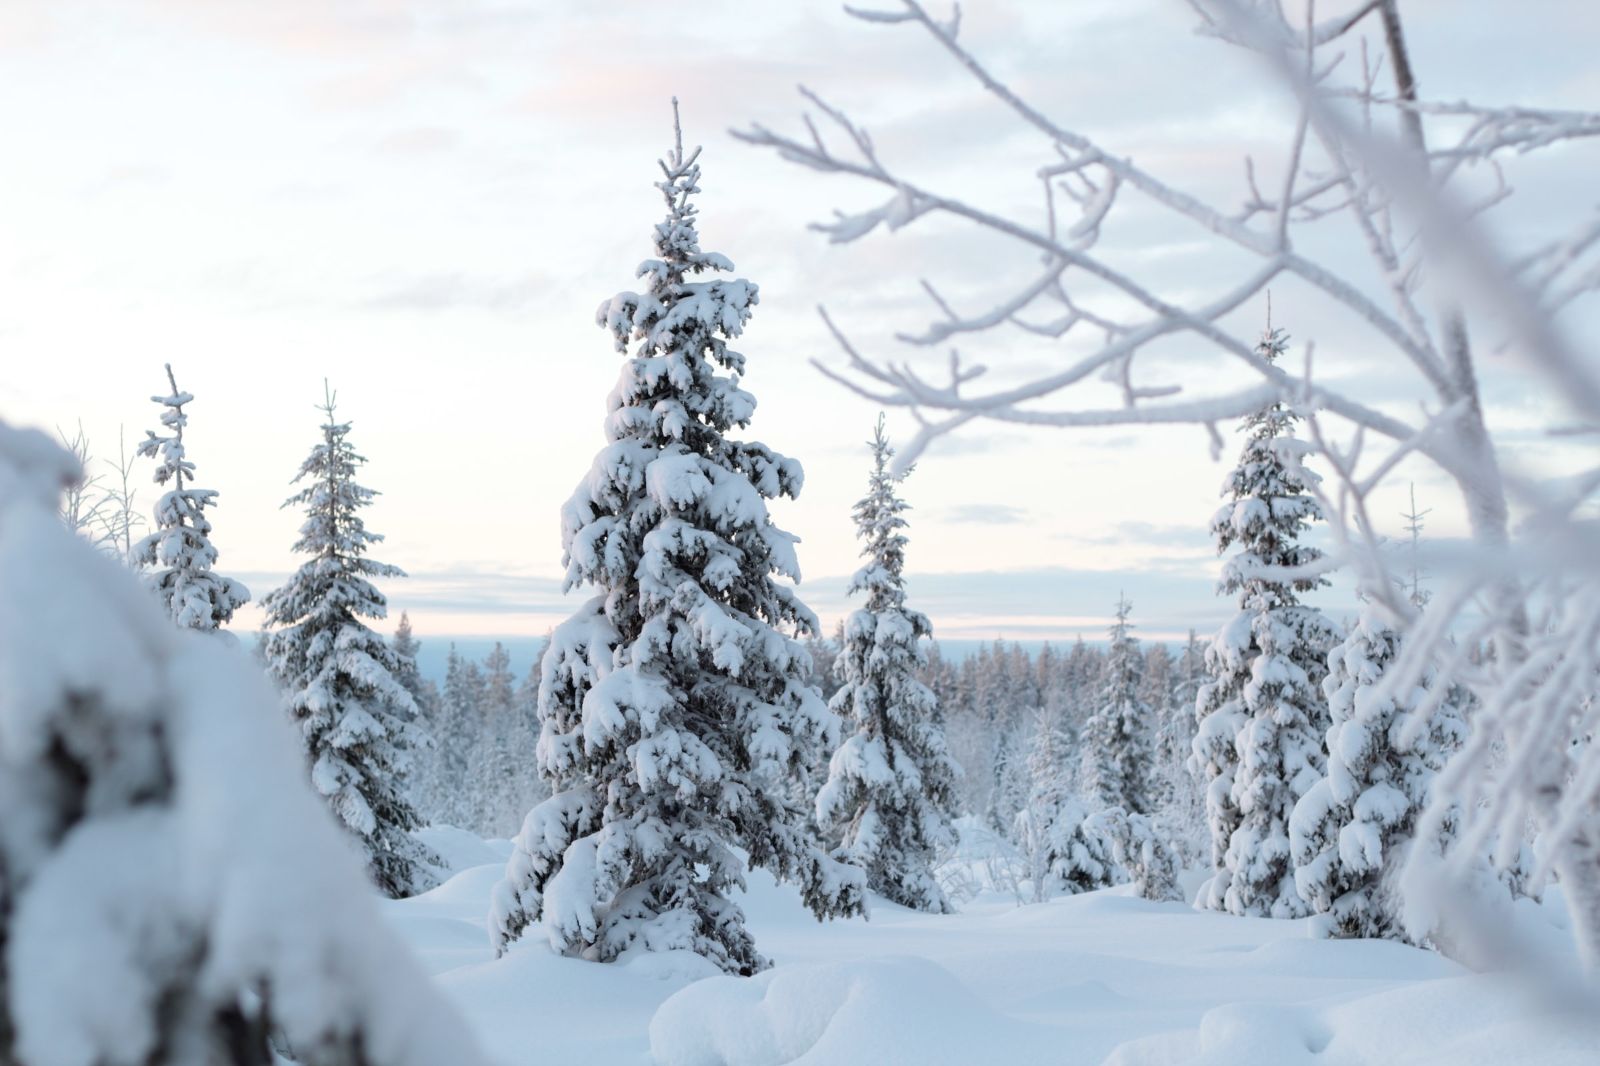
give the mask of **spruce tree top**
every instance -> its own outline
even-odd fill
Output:
[[[1318,503],[1306,490],[1319,479],[1300,463],[1310,446],[1293,438],[1298,415],[1281,400],[1248,417],[1241,426],[1248,436],[1239,460],[1222,488],[1230,500],[1215,513],[1210,526],[1220,553],[1237,544],[1241,551],[1223,564],[1219,592],[1238,595],[1241,608],[1267,610],[1298,604],[1297,594],[1328,584],[1321,576],[1299,577],[1289,580],[1261,573],[1264,567],[1302,567],[1322,557],[1321,550],[1297,542],[1312,520],[1323,517]],[[1255,350],[1271,363],[1287,351],[1288,335],[1284,330],[1269,326]]]
[[[172,485],[159,499],[154,512],[156,530],[136,544],[131,555],[135,565],[153,569],[147,580],[179,627],[213,630],[230,621],[236,609],[249,601],[250,593],[242,583],[212,572],[218,555],[209,538],[212,528],[204,509],[214,504],[218,492],[193,487],[194,463],[187,458],[183,437],[188,418],[183,408],[194,396],[177,388],[171,365],[165,365],[171,393],[150,398],[165,408],[160,417],[166,436],[150,431],[136,449],[138,456],[158,458],[154,481],[161,486]]]
[[[281,505],[304,507],[307,516],[292,550],[310,556],[285,586],[268,595],[262,605],[273,624],[325,627],[356,618],[381,619],[387,615],[386,599],[367,578],[406,576],[400,568],[367,558],[367,551],[384,537],[368,531],[360,512],[380,493],[356,483],[356,472],[366,461],[347,441],[351,423],[335,420],[335,394],[328,392],[320,409],[324,412],[323,441],[314,447],[293,480],[308,483]]]
[[[908,524],[902,515],[910,506],[896,495],[896,485],[912,471],[908,468],[897,476],[891,470],[890,462],[894,453],[885,434],[885,418],[880,412],[870,443],[874,465],[867,494],[852,508],[859,537],[863,545],[860,553],[870,561],[853,575],[846,593],[867,592],[866,610],[875,613],[890,609],[903,609],[905,597],[903,574],[907,538],[902,531]]]
[[[689,280],[708,271],[732,271],[733,265],[724,255],[700,250],[691,196],[699,191],[698,148],[685,155],[675,104],[675,146],[660,163],[667,217],[653,229],[657,257],[643,261],[635,273],[650,282],[645,293],[622,292],[601,304],[595,319],[612,334],[618,352],[632,351],[608,400],[607,447],[597,456],[589,475],[562,511],[569,587],[589,582],[610,592],[605,613],[627,641],[636,637],[649,615],[696,614],[704,643],[732,650],[724,623],[699,614],[709,601],[770,623],[794,624],[804,634],[819,631],[814,615],[772,576],[800,577],[794,538],[771,523],[764,500],[798,494],[804,480],[800,464],[757,443],[729,440],[725,433],[748,425],[757,401],[739,385],[745,358],[727,345],[741,333],[758,299],[758,286],[746,279]],[[664,631],[652,631],[650,641],[669,639]],[[717,664],[738,671],[732,659]]]

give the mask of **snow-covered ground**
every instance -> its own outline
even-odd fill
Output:
[[[1600,1061],[1600,1017],[1549,1008],[1547,991],[1507,977],[1472,974],[1435,954],[1380,941],[1313,940],[1308,923],[1236,918],[1139,900],[1119,888],[1025,907],[992,893],[970,902],[955,916],[924,916],[874,898],[871,919],[817,924],[791,890],[756,872],[743,902],[759,947],[778,965],[755,979],[727,978],[693,955],[643,956],[608,966],[556,957],[535,937],[520,942],[501,960],[492,959],[485,924],[489,896],[510,846],[442,828],[423,835],[460,872],[422,897],[385,904],[389,918],[478,1031],[489,1053],[506,1066],[558,1063],[707,1066],[983,1063],[1260,1066],[1477,1063],[1591,1066]],[[1534,934],[1556,943],[1564,937],[1558,901],[1518,914]]]

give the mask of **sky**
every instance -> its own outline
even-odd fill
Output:
[[[317,431],[325,378],[381,495],[367,523],[387,538],[377,555],[411,573],[384,589],[425,638],[536,638],[576,606],[563,592],[558,510],[603,442],[602,417],[619,358],[593,320],[595,306],[633,282],[661,209],[655,160],[671,145],[671,96],[680,98],[686,140],[702,146],[701,240],[761,286],[761,304],[739,345],[759,407],[748,433],[805,464],[803,495],[772,507],[777,523],[801,536],[802,594],[829,626],[850,608],[843,590],[857,557],[848,510],[863,488],[874,405],[821,375],[812,361],[842,362],[816,311],[823,304],[873,354],[923,360],[893,339],[930,319],[920,277],[972,308],[1027,276],[1031,261],[985,235],[939,220],[835,247],[806,225],[881,201],[881,193],[789,164],[730,135],[754,122],[796,132],[805,83],[869,126],[884,157],[925,184],[1022,217],[1038,213],[1032,173],[1049,152],[919,31],[858,23],[832,2],[491,0],[80,0],[6,0],[0,25],[0,419],[47,428],[82,426],[101,457],[155,426],[166,361],[195,398],[186,439],[202,485],[221,491],[214,521],[221,568],[263,594],[290,572],[298,514],[279,508]],[[935,445],[909,479],[911,596],[947,638],[1096,639],[1124,593],[1145,636],[1167,640],[1222,619],[1207,528],[1234,444],[1216,461],[1200,429],[1031,430],[977,423]],[[1038,106],[1194,193],[1237,204],[1247,152],[1270,167],[1292,118],[1279,90],[1233,48],[1194,34],[1194,14],[1179,0],[992,0],[967,4],[962,39]],[[1404,5],[1425,97],[1590,108],[1600,96],[1600,15],[1588,2],[1415,0]],[[1106,236],[1108,253],[1188,299],[1237,274],[1237,256],[1135,204]],[[1417,403],[1362,332],[1288,286],[1274,294],[1274,321],[1317,346],[1319,372],[1413,414]],[[1579,455],[1541,435],[1561,414],[1506,353],[1491,353],[1484,371],[1492,421],[1512,467],[1551,475],[1575,468]],[[1521,168],[1501,232],[1512,245],[1543,238],[1593,209],[1594,156],[1568,150]],[[996,331],[969,347],[1002,381],[1057,364],[1073,351]],[[1406,470],[1440,544],[1464,532],[1454,490],[1434,469]],[[1153,356],[1208,381],[1230,373],[1212,357],[1178,349]],[[1378,499],[1378,524],[1399,534],[1404,484]],[[909,436],[909,418],[890,412],[891,435]],[[1336,587],[1331,611],[1354,602]],[[1330,243],[1330,262],[1355,254]]]

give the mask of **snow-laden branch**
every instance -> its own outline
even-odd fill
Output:
[[[1336,550],[1314,572],[1273,573],[1277,580],[1313,579],[1336,561],[1356,567],[1376,611],[1406,633],[1404,650],[1383,682],[1387,692],[1443,677],[1411,711],[1413,733],[1444,705],[1449,685],[1469,687],[1479,702],[1478,731],[1443,779],[1432,819],[1461,818],[1465,844],[1450,851],[1457,881],[1490,839],[1504,855],[1529,822],[1542,828],[1540,869],[1563,879],[1590,965],[1600,967],[1600,751],[1594,743],[1600,588],[1600,532],[1580,516],[1600,487],[1600,468],[1571,480],[1562,493],[1503,473],[1484,410],[1467,311],[1533,371],[1529,379],[1581,434],[1600,426],[1600,361],[1563,328],[1557,314],[1600,288],[1600,218],[1586,211],[1567,231],[1519,258],[1505,254],[1488,220],[1512,192],[1502,164],[1557,145],[1571,148],[1600,135],[1600,113],[1421,101],[1396,0],[1371,0],[1337,16],[1292,25],[1276,0],[1189,0],[1205,34],[1236,46],[1266,66],[1295,107],[1274,185],[1247,158],[1243,204],[1230,211],[1195,196],[1033,106],[961,43],[959,11],[941,20],[916,0],[849,13],[884,29],[918,28],[1044,144],[1039,216],[999,210],[947,194],[897,168],[848,114],[811,91],[800,137],[756,125],[735,135],[818,172],[852,176],[884,191],[881,205],[818,225],[833,242],[852,242],[941,215],[1007,240],[1041,261],[1037,273],[1010,291],[968,310],[928,278],[921,282],[937,313],[896,336],[916,348],[1011,328],[1074,345],[1059,365],[1022,381],[987,388],[984,365],[953,351],[942,375],[908,361],[866,354],[824,313],[846,361],[823,372],[865,397],[910,411],[920,430],[898,458],[907,466],[934,440],[977,420],[1066,427],[1169,423],[1201,425],[1219,447],[1218,425],[1282,401],[1308,417],[1314,459],[1334,474],[1317,498],[1335,524]],[[1407,460],[1420,457],[1446,471],[1459,489],[1474,537],[1424,612],[1396,591],[1369,502]],[[1378,388],[1348,375],[1294,378],[1260,356],[1232,318],[1284,278],[1299,280],[1335,315],[1369,327],[1389,370]],[[1098,247],[1102,232],[1128,210],[1129,196],[1255,261],[1243,270],[1207,279],[1204,295],[1178,300],[1138,268],[1116,266]],[[1255,382],[1197,395],[1143,355],[1153,343],[1192,342],[1192,357],[1246,370]],[[1418,421],[1397,418],[1384,406],[1405,378],[1428,396]],[[1361,276],[1323,256],[1332,229],[1366,253]],[[1118,388],[1120,407],[1085,398],[1085,386],[1101,381]],[[1514,537],[1509,500],[1524,502],[1535,517]],[[1358,45],[1360,70],[1341,61]]]

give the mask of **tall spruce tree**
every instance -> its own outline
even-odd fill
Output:
[[[325,397],[321,442],[314,447],[293,481],[306,485],[282,505],[303,507],[307,516],[293,550],[311,556],[284,585],[262,599],[268,630],[263,637],[263,655],[302,737],[314,785],[342,823],[363,843],[377,887],[394,898],[431,888],[436,857],[409,833],[421,823],[407,791],[414,749],[426,741],[416,726],[417,705],[397,675],[404,675],[404,663],[384,639],[363,622],[386,616],[386,601],[370,578],[404,576],[399,568],[371,560],[366,552],[383,537],[367,530],[360,513],[377,494],[354,480],[363,459],[347,440],[350,424],[336,420],[334,395]]]
[[[1206,778],[1214,875],[1198,900],[1205,906],[1242,915],[1298,917],[1308,912],[1292,876],[1288,822],[1295,803],[1322,777],[1328,713],[1320,685],[1338,631],[1320,612],[1299,602],[1299,595],[1327,583],[1319,577],[1282,578],[1266,568],[1300,568],[1316,561],[1322,552],[1298,542],[1311,521],[1321,517],[1320,508],[1306,488],[1316,476],[1300,464],[1309,447],[1294,437],[1295,413],[1280,401],[1247,418],[1241,428],[1247,437],[1239,461],[1224,483],[1225,502],[1210,525],[1219,553],[1238,548],[1223,564],[1219,593],[1236,597],[1238,611],[1220,630],[1205,653],[1208,678],[1196,698],[1197,733],[1193,748],[1194,769]],[[1270,326],[1256,351],[1273,362],[1287,349],[1287,334]]]
[[[851,578],[847,594],[865,593],[867,602],[848,618],[835,671],[842,684],[830,706],[843,718],[849,733],[830,761],[828,778],[816,798],[817,821],[835,843],[834,856],[864,869],[869,888],[894,902],[919,910],[947,913],[952,910],[932,871],[937,849],[954,845],[959,769],[948,751],[936,697],[916,676],[927,659],[922,640],[932,634],[927,616],[907,608],[904,575],[907,505],[897,494],[898,478],[890,472],[891,447],[880,414],[871,443],[873,466],[867,494],[853,508],[865,563]]]
[[[1138,648],[1139,641],[1131,635],[1131,603],[1119,596],[1114,623],[1109,628],[1110,643],[1104,668],[1100,706],[1085,728],[1083,751],[1085,793],[1099,811],[1118,807],[1131,814],[1147,814],[1151,811],[1150,777],[1154,727],[1151,710],[1143,698],[1144,659]]]
[[[662,168],[667,217],[654,230],[655,255],[638,269],[649,285],[644,293],[623,292],[602,304],[596,318],[628,357],[608,402],[607,443],[562,513],[568,587],[590,585],[597,594],[556,630],[542,664],[540,762],[556,793],[529,813],[492,906],[490,929],[498,951],[536,923],[557,951],[607,961],[630,949],[696,951],[727,971],[749,974],[765,967],[730,892],[743,881],[744,861],[800,883],[803,898],[819,917],[858,913],[864,904],[862,872],[829,858],[783,780],[801,772],[836,735],[837,723],[805,676],[811,665],[800,638],[819,632],[815,616],[777,576],[799,577],[794,538],[771,523],[766,500],[800,492],[802,467],[765,446],[728,437],[751,422],[756,399],[739,385],[746,359],[728,346],[742,331],[757,300],[757,286],[743,279],[690,280],[704,273],[733,269],[726,257],[701,250],[695,225],[699,149],[685,154],[680,133]]]
[[[1399,655],[1402,637],[1369,602],[1344,640],[1330,652],[1324,687],[1331,713],[1326,776],[1302,796],[1292,812],[1290,831],[1295,882],[1300,893],[1316,913],[1327,916],[1329,932],[1339,937],[1383,937],[1413,942],[1404,925],[1401,872],[1409,849],[1415,846],[1445,847],[1444,838],[1420,845],[1412,839],[1419,814],[1427,803],[1434,776],[1465,741],[1467,729],[1462,710],[1449,687],[1430,670],[1413,686],[1384,685],[1384,675]],[[1447,836],[1454,823],[1446,820]]]
[[[154,512],[155,530],[132,546],[132,564],[148,571],[146,579],[177,626],[213,632],[231,620],[235,610],[249,601],[250,593],[242,583],[214,572],[218,554],[210,539],[212,527],[205,510],[216,502],[217,492],[193,486],[194,463],[188,459],[184,439],[188,416],[184,409],[194,396],[177,388],[171,365],[165,365],[171,392],[151,399],[164,407],[160,418],[165,434],[150,431],[137,448],[138,456],[158,459],[153,481],[168,488],[158,500]]]

